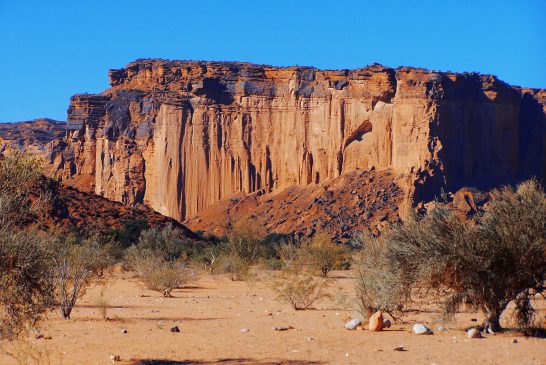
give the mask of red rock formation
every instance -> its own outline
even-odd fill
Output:
[[[62,138],[66,133],[66,122],[58,121],[46,118],[29,121],[10,123],[0,123],[0,153],[7,148],[14,148],[23,149],[31,153],[41,154],[47,152],[47,144],[52,141],[58,138]]]
[[[51,173],[66,183],[127,204],[143,202],[160,212],[180,220],[191,218],[213,204],[237,194],[278,192],[289,187],[317,184],[358,169],[391,170],[410,201],[427,200],[439,194],[441,188],[453,191],[464,185],[484,188],[532,176],[544,177],[546,167],[544,91],[514,88],[492,76],[473,74],[451,74],[412,68],[393,69],[377,65],[354,70],[322,70],[306,67],[283,68],[240,63],[139,60],[120,70],[111,70],[109,74],[112,87],[99,95],[74,95],[68,110],[69,137],[51,144]]]

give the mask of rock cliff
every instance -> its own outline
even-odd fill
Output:
[[[134,61],[122,69],[109,71],[111,88],[98,95],[73,95],[68,111],[68,135],[51,143],[49,159],[51,174],[67,184],[126,204],[145,203],[161,213],[182,221],[193,217],[214,204],[238,194],[277,193],[288,187],[319,184],[357,170],[389,171],[402,189],[406,201],[412,203],[433,198],[443,189],[454,191],[465,185],[483,189],[533,176],[543,179],[546,168],[545,91],[510,86],[494,76],[475,74],[453,74],[406,67],[394,69],[375,64],[355,70],[323,70],[307,67],[277,67],[225,62],[169,61],[155,59]]]

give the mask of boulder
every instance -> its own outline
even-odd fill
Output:
[[[375,313],[369,318],[368,329],[373,332],[380,331],[383,329],[383,315],[382,311],[379,311]]]
[[[480,330],[477,328],[472,328],[467,331],[467,337],[470,339],[483,338],[483,337]]]
[[[413,332],[418,335],[432,335],[433,333],[431,329],[422,324],[418,323],[416,323],[413,327]]]
[[[355,330],[358,326],[362,324],[362,321],[359,319],[352,319],[345,324],[345,328],[349,330]]]

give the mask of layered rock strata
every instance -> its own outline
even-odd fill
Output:
[[[74,95],[68,110],[68,136],[51,144],[49,158],[51,174],[67,184],[126,204],[145,203],[161,213],[181,221],[193,217],[208,207],[235,194],[276,193],[288,187],[317,184],[353,171],[373,169],[392,171],[409,202],[431,199],[443,189],[454,191],[464,185],[485,189],[496,184],[512,182],[532,176],[543,177],[546,167],[544,91],[513,87],[492,76],[476,74],[454,74],[405,67],[396,69],[375,65],[353,70],[320,70],[308,67],[273,67],[244,63],[137,60],[109,73],[111,88],[98,95]]]

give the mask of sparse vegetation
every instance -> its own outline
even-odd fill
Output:
[[[328,285],[327,279],[316,277],[309,272],[297,270],[283,270],[280,277],[273,282],[273,288],[277,295],[278,299],[291,305],[294,310],[301,310],[310,309],[319,299],[331,298],[331,295],[325,292]]]
[[[42,180],[41,175],[41,166],[40,161],[16,151],[0,159],[0,338],[12,338],[16,337],[29,327],[35,325],[43,313],[52,307],[54,303],[53,291],[52,252],[48,244],[49,240],[48,236],[34,230],[30,227],[23,230],[18,229],[17,225],[25,226],[32,222],[34,215],[40,211],[44,202],[48,200],[47,194],[41,194],[39,187]]]
[[[446,316],[453,315],[463,304],[483,311],[486,317],[484,325],[494,330],[500,329],[500,316],[510,302],[515,301],[515,310],[520,326],[525,327],[531,322],[534,312],[531,303],[532,293],[543,292],[546,278],[546,199],[542,187],[535,181],[530,180],[521,184],[515,189],[507,187],[492,192],[493,199],[485,213],[474,225],[461,222],[451,210],[439,205],[421,221],[413,217],[403,225],[394,228],[378,239],[366,238],[362,253],[357,257],[358,296],[364,311],[382,310],[389,311],[401,309],[410,297],[412,288],[435,289],[445,289],[447,294],[443,303]]]
[[[148,289],[159,292],[165,297],[170,297],[173,290],[178,288],[188,281],[190,276],[188,270],[184,264],[176,261],[166,261],[163,257],[154,255],[151,251],[143,251],[139,252],[133,252],[129,261],[131,266],[136,272]]]
[[[343,246],[336,244],[327,234],[318,234],[311,240],[302,245],[301,250],[300,257],[308,264],[310,268],[318,272],[323,276],[326,277],[329,272],[335,269],[339,269],[342,263],[346,260],[347,255],[347,251]]]
[[[74,236],[62,237],[56,242],[56,249],[54,260],[55,279],[59,306],[63,318],[69,319],[73,308],[79,298],[84,295],[93,277],[97,277],[104,269],[104,252],[96,241],[88,239],[82,242],[78,242]]]
[[[52,252],[48,246],[48,240],[36,232],[30,231],[13,232],[9,229],[3,228],[0,233],[0,338],[15,338],[30,326],[34,326],[44,312],[53,307],[54,303],[54,289]]]

